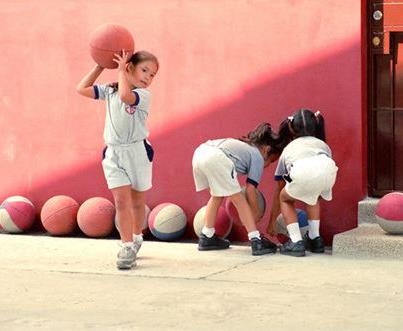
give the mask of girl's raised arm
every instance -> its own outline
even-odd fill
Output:
[[[95,98],[95,94],[94,90],[93,85],[96,80],[102,72],[104,68],[98,65],[96,65],[92,70],[84,76],[78,84],[76,88],[76,91],[81,95],[91,98]]]

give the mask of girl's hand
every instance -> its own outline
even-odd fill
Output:
[[[121,71],[126,71],[127,63],[129,60],[129,53],[122,49],[121,54],[117,53],[114,54],[114,58],[113,61],[118,64],[118,70]]]

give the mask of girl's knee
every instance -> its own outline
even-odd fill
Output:
[[[114,198],[115,204],[115,208],[118,210],[123,210],[131,207],[132,202],[130,196],[128,197],[124,195],[116,195]]]

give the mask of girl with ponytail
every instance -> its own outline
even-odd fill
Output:
[[[275,235],[275,225],[277,217],[281,211],[287,226],[290,239],[279,249],[282,254],[297,256],[305,256],[305,249],[318,253],[324,253],[324,243],[319,231],[320,219],[320,199],[332,200],[332,188],[335,183],[338,168],[332,158],[332,151],[325,141],[325,126],[324,119],[319,111],[315,113],[308,109],[300,109],[281,123],[277,146],[282,152],[275,173],[275,179],[278,184],[273,199],[273,203],[267,232],[271,235]],[[309,230],[303,239],[299,228],[295,206],[296,200],[305,203],[308,216]]]

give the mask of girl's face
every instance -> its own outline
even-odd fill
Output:
[[[138,88],[147,88],[151,83],[158,70],[157,64],[151,60],[146,60],[148,61],[143,61],[134,66],[132,65],[129,66],[129,77],[130,83],[134,86]]]

